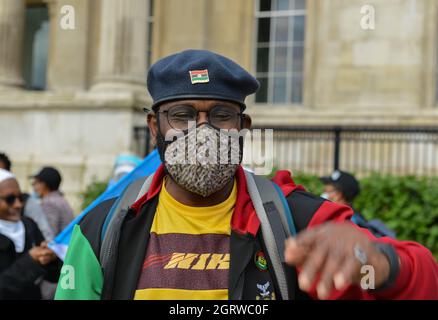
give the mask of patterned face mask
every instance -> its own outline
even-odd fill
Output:
[[[158,145],[160,152],[163,156],[166,169],[169,174],[178,185],[189,191],[200,195],[206,197],[222,189],[234,176],[241,159],[241,142],[237,136],[229,135],[224,131],[216,129],[207,124],[202,124],[197,127],[184,131],[184,135],[181,134],[175,141],[163,143],[162,139],[158,138]]]

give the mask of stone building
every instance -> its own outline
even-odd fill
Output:
[[[30,188],[27,176],[43,165],[50,164],[61,168],[64,178],[63,189],[77,210],[80,202],[78,195],[94,178],[103,179],[109,176],[117,153],[136,151],[132,128],[146,123],[141,108],[151,102],[145,88],[147,65],[163,56],[188,48],[202,48],[219,52],[237,61],[257,76],[262,84],[259,94],[248,101],[248,110],[257,125],[355,124],[360,125],[435,125],[438,119],[437,96],[437,59],[438,1],[433,0],[126,0],[0,0],[0,151],[8,152],[14,163],[13,169],[25,190]]]

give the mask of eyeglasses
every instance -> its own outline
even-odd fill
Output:
[[[11,195],[3,196],[5,197],[0,197],[0,199],[5,201],[9,206],[12,206],[15,202],[17,198],[22,204],[24,202],[25,198],[23,194],[16,195],[12,194]]]
[[[176,105],[165,111],[160,111],[156,112],[166,114],[169,125],[174,129],[179,130],[185,130],[189,128],[189,122],[196,124],[199,116],[199,112],[204,112],[198,110],[192,106],[188,105]],[[208,111],[204,111],[207,113],[208,123],[212,126],[221,129],[232,129],[237,127],[238,123],[241,118],[243,113],[241,113],[231,107],[223,105],[217,105]]]

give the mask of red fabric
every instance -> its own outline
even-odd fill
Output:
[[[158,168],[154,175],[151,185],[147,193],[144,195],[134,203],[131,207],[133,209],[138,213],[141,209],[144,204],[160,192],[162,184],[162,181],[165,175],[165,170],[164,172],[165,167],[162,163]]]
[[[401,262],[400,271],[395,284],[391,288],[380,291],[374,292],[362,290],[359,286],[351,286],[343,291],[334,290],[328,299],[352,299],[357,300],[392,299],[438,299],[438,265],[429,250],[416,242],[408,241],[400,241],[386,237],[382,238],[377,238],[366,229],[361,228],[353,223],[350,224],[356,228],[367,234],[371,240],[379,242],[388,243],[392,244],[396,250]],[[328,221],[338,223],[350,222],[353,211],[349,207],[336,204],[326,200],[316,213],[310,222],[308,228],[314,227]],[[313,298],[317,298],[315,283],[310,293]]]
[[[395,284],[392,288],[377,292],[364,291],[359,286],[353,286],[341,291],[333,290],[329,299],[364,299],[368,300],[377,299],[438,299],[438,265],[429,250],[417,243],[409,241],[400,241],[389,238],[376,238],[367,230],[359,227],[352,223],[352,226],[364,232],[374,241],[390,243],[395,247],[401,262],[400,272]],[[236,173],[238,195],[231,223],[233,231],[244,234],[249,233],[255,236],[260,225],[249,195],[247,191],[243,168],[239,167]],[[328,201],[324,201],[311,220],[308,229],[326,222],[342,223],[350,220],[353,214],[352,208]],[[162,181],[165,174],[163,165],[161,165],[155,175],[148,193],[133,204],[132,208],[139,212],[144,203],[158,194],[161,189]],[[286,197],[295,190],[306,190],[301,186],[295,184],[289,171],[281,170],[277,171],[272,181],[278,185]],[[315,284],[309,294],[316,299]]]
[[[275,175],[272,179],[272,181],[278,185],[282,189],[283,193],[286,197],[292,192],[296,190],[300,190],[305,191],[304,187],[300,185],[296,185],[292,179],[290,171],[284,170],[280,170],[275,173]]]

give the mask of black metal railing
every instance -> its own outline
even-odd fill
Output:
[[[152,141],[150,133],[148,126],[137,126],[139,127],[134,127],[133,136],[133,152],[137,154],[139,156],[145,157],[147,155],[153,150],[154,146],[152,145]]]
[[[438,127],[423,127],[419,128],[405,127],[343,127],[335,126],[265,127],[259,126],[252,129],[262,129],[262,141],[264,129],[273,129],[273,158],[274,166],[278,169],[286,169],[320,175],[328,174],[335,169],[339,169],[363,175],[373,172],[387,173],[401,175],[438,175]],[[136,127],[134,131],[135,151],[141,155],[148,154],[153,148],[147,127]]]

